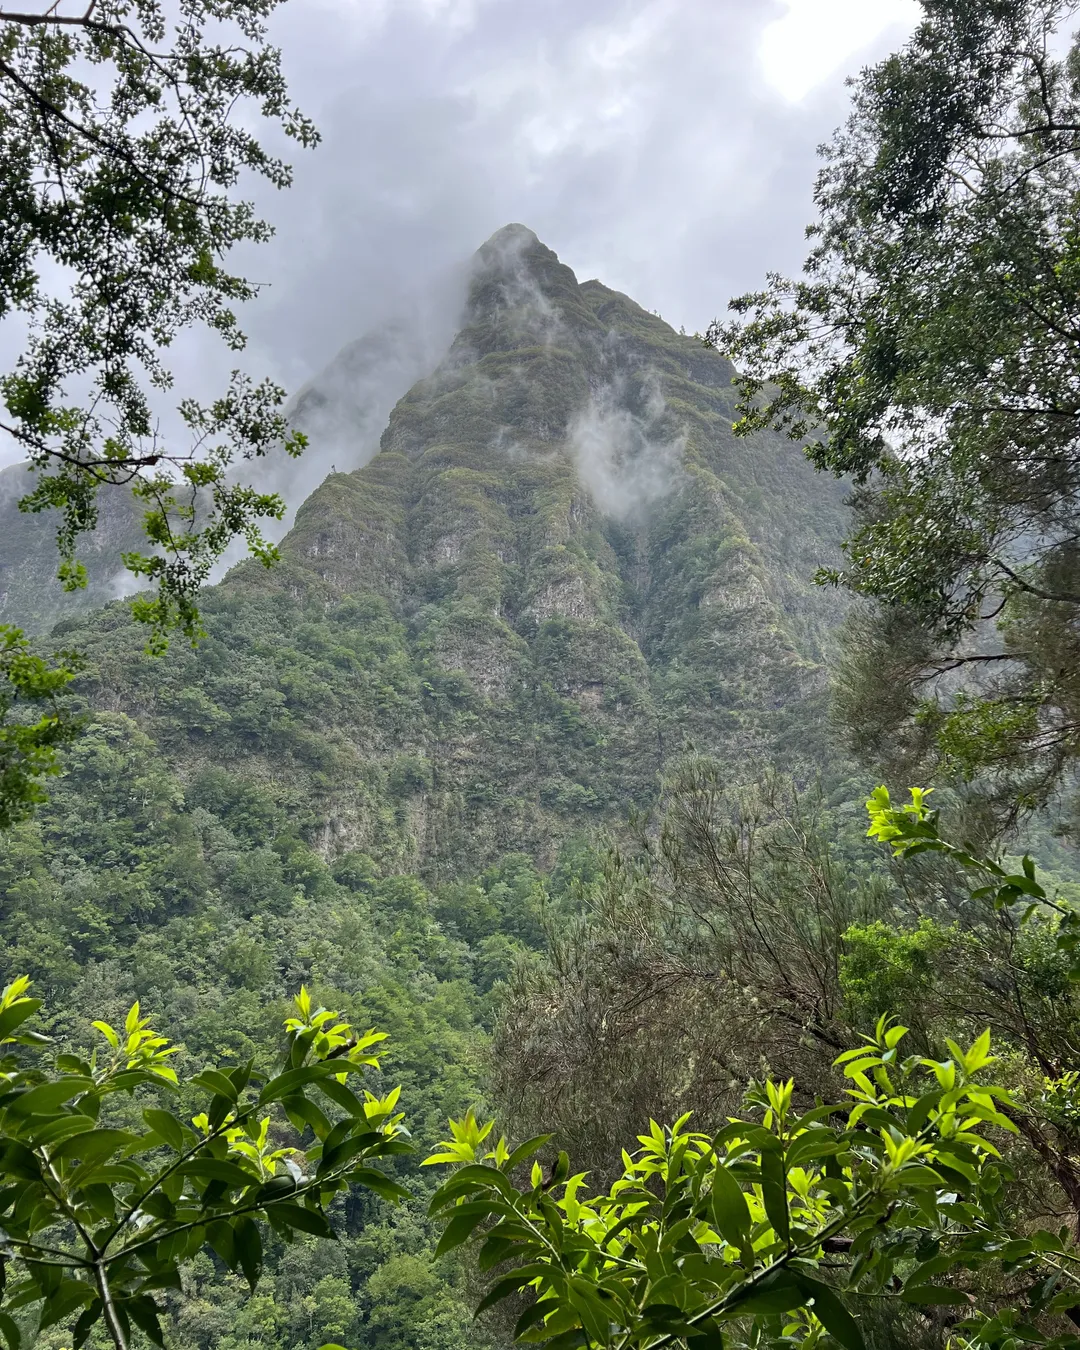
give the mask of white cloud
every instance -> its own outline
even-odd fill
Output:
[[[767,26],[762,34],[760,56],[766,79],[775,90],[791,102],[798,102],[842,67],[889,28],[910,32],[921,16],[921,8],[916,0],[785,0],[788,13]]]

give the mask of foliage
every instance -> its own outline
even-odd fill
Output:
[[[893,807],[888,789],[881,785],[866,803],[870,819],[869,836],[890,847],[895,858],[906,858],[929,852],[943,854],[969,871],[986,874],[990,881],[972,891],[972,899],[989,901],[996,912],[1014,912],[1020,906],[1018,924],[1025,925],[1037,915],[1051,911],[1060,917],[1056,937],[1057,948],[1072,958],[1080,946],[1080,913],[1072,906],[1048,895],[1037,879],[1034,861],[1028,854],[1023,857],[1020,872],[1011,872],[994,859],[976,856],[942,838],[939,832],[938,812],[930,809],[925,800],[930,790],[911,788],[909,801],[898,808]],[[1080,960],[1075,960],[1069,971],[1069,980],[1080,981]]]
[[[125,717],[93,718],[69,753],[48,805],[0,836],[0,984],[28,971],[45,1003],[35,1024],[54,1038],[55,1050],[84,1057],[97,1019],[119,1028],[136,997],[179,1048],[170,1061],[184,1084],[205,1069],[273,1064],[280,1049],[281,1025],[299,985],[355,1026],[379,1026],[391,1036],[367,1087],[381,1097],[399,1083],[418,1147],[430,1150],[446,1117],[482,1099],[486,1040],[499,994],[545,889],[560,906],[575,869],[546,886],[535,868],[518,857],[470,882],[431,889],[412,878],[392,875],[361,853],[346,853],[330,865],[300,841],[306,820],[302,806],[225,770],[202,768],[193,782],[180,783],[159,749]],[[454,1262],[430,1263],[437,1235],[424,1213],[431,1188],[409,1154],[386,1159],[387,1174],[416,1197],[389,1209],[360,1187],[335,1197],[327,1210],[337,1241],[264,1229],[264,1274],[254,1294],[210,1246],[181,1266],[182,1288],[157,1291],[166,1339],[180,1350],[313,1350],[330,1340],[355,1350],[483,1350],[490,1336],[472,1323],[466,1272]],[[38,1336],[39,1350],[64,1350],[72,1341],[58,1324]],[[204,1110],[205,1100],[182,1085],[179,1105],[186,1120]],[[269,1136],[274,1149],[295,1139],[276,1117]],[[137,1109],[119,1122],[125,1130],[145,1128]],[[112,1095],[113,1109],[127,1111],[125,1094]]]
[[[304,987],[285,1026],[289,1045],[280,1071],[261,1070],[251,1061],[232,1069],[207,1068],[183,1085],[167,1061],[175,1052],[133,1005],[120,1032],[102,1020],[94,1023],[105,1043],[86,1058],[66,1053],[41,1063],[47,1039],[24,1025],[41,1007],[24,976],[9,984],[0,998],[0,1045],[8,1048],[1,1065],[0,1165],[4,1252],[0,1329],[10,1350],[18,1350],[22,1335],[12,1313],[40,1303],[39,1330],[74,1320],[74,1346],[80,1346],[100,1321],[118,1350],[125,1350],[133,1324],[160,1347],[164,1343],[154,1291],[181,1287],[181,1267],[208,1243],[230,1269],[241,1271],[253,1290],[263,1270],[262,1221],[288,1242],[298,1233],[333,1237],[325,1209],[335,1194],[357,1184],[393,1201],[406,1192],[372,1161],[408,1150],[395,1088],[383,1098],[348,1087],[348,1076],[380,1063],[371,1050],[384,1033],[357,1034],[337,1013],[314,1007]],[[178,1103],[184,1099],[206,1104],[188,1121]],[[111,1098],[125,1092],[133,1106],[116,1109]],[[314,1088],[336,1120],[326,1115]]]
[[[70,657],[53,664],[32,652],[21,631],[9,625],[0,624],[0,830],[5,829],[46,798],[41,779],[59,771],[58,750],[75,736],[79,724],[57,698],[75,675],[75,661]]]
[[[909,701],[884,716],[890,738],[903,737],[923,717],[944,761],[969,778],[982,771],[1008,780],[997,788],[1005,803],[1040,804],[1062,779],[1079,748],[1080,692],[1076,643],[1080,574],[1075,531],[1080,473],[1076,448],[1077,202],[1080,189],[1080,46],[1059,52],[1057,36],[1076,11],[1072,0],[933,0],[908,45],[857,78],[850,118],[827,148],[815,195],[814,245],[800,280],[771,279],[767,289],[732,302],[740,318],[709,330],[742,367],[743,432],[770,425],[809,442],[808,454],[819,467],[855,477],[858,520],[846,546],[848,567],[821,574],[875,601],[882,627],[914,626],[924,651],[873,642],[861,659],[864,720],[882,725],[881,685],[904,689]]]
[[[489,1282],[481,1309],[526,1290],[535,1295],[517,1321],[515,1339],[563,1346],[773,1345],[816,1344],[824,1331],[848,1350],[863,1346],[858,1317],[863,1306],[884,1299],[918,1307],[957,1306],[965,1310],[955,1329],[972,1345],[1073,1344],[1074,1336],[1045,1337],[1028,1320],[1034,1316],[1059,1317],[1080,1302],[1080,1260],[1070,1231],[1017,1234],[1009,1224],[1010,1174],[990,1136],[1015,1132],[1010,1093],[978,1076],[993,1063],[988,1030],[966,1051],[951,1041],[946,1061],[902,1054],[906,1029],[882,1017],[871,1037],[838,1059],[848,1083],[846,1105],[796,1109],[792,1081],[754,1086],[746,1097],[751,1115],[732,1119],[715,1136],[691,1130],[687,1115],[665,1130],[653,1121],[608,1193],[590,1194],[563,1152],[547,1172],[535,1161],[526,1187],[514,1183],[515,1170],[548,1141],[542,1136],[512,1150],[504,1138],[485,1151],[491,1125],[480,1127],[472,1116],[452,1123],[452,1138],[426,1162],[457,1165],[431,1202],[445,1229],[439,1248],[450,1251],[476,1234],[482,1239],[477,1259]],[[988,1295],[972,1282],[991,1270],[1005,1286]]]
[[[230,194],[242,172],[255,172],[281,188],[290,182],[289,167],[266,151],[235,111],[249,102],[303,146],[316,141],[315,129],[289,104],[277,52],[266,44],[266,20],[278,0],[241,0],[218,12],[195,0],[183,0],[175,14],[159,3],[96,0],[81,16],[4,10],[0,15],[0,146],[7,173],[3,225],[9,244],[0,278],[0,313],[25,312],[32,324],[30,343],[0,387],[9,419],[5,427],[40,472],[24,510],[60,509],[61,580],[72,588],[86,580],[73,555],[79,534],[93,527],[99,488],[130,483],[145,508],[146,551],[125,558],[129,570],[157,584],[156,598],[141,600],[139,613],[160,633],[177,620],[190,635],[198,629],[192,597],[229,541],[239,533],[267,560],[256,522],[282,510],[275,498],[228,482],[227,468],[234,458],[260,455],[284,438],[296,447],[279,412],[282,391],[235,374],[228,392],[208,407],[186,399],[179,410],[191,445],[175,448],[160,442],[151,392],[172,385],[161,353],[184,327],[203,322],[236,351],[244,344],[232,306],[251,298],[257,288],[221,265],[234,244],[267,239],[270,228]],[[46,261],[72,278],[66,295],[51,295],[43,279]],[[71,387],[84,385],[82,401],[71,403]]]
[[[224,259],[234,245],[267,239],[271,229],[232,193],[241,174],[257,173],[281,189],[290,183],[289,166],[263,148],[237,110],[253,102],[262,116],[306,147],[318,140],[313,127],[288,101],[277,51],[266,42],[266,19],[280,0],[238,0],[223,7],[183,0],[174,11],[155,0],[94,0],[80,15],[6,8],[0,13],[0,157],[6,169],[0,219],[0,319],[17,313],[29,321],[30,337],[14,368],[0,379],[4,431],[25,455],[35,476],[19,507],[28,512],[59,510],[59,579],[69,591],[86,586],[86,571],[75,555],[80,537],[96,527],[101,489],[132,492],[142,515],[142,545],[124,553],[123,565],[153,587],[132,605],[159,650],[175,626],[193,639],[201,632],[195,596],[228,545],[239,535],[267,566],[277,556],[258,525],[283,513],[281,498],[238,483],[230,466],[283,445],[297,455],[305,442],[282,415],[283,390],[234,370],[228,389],[208,405],[183,397],[177,442],[161,435],[157,399],[173,382],[163,354],[183,328],[203,323],[235,352],[245,343],[233,308],[255,296],[258,287],[226,269]],[[0,782],[4,813],[39,798],[49,759],[24,754],[16,783]]]
[[[504,1118],[514,1131],[553,1130],[581,1164],[603,1175],[646,1117],[671,1120],[692,1109],[708,1128],[738,1106],[746,1080],[767,1070],[780,1077],[797,1076],[806,1091],[827,1096],[837,1090],[831,1063],[854,1030],[841,977],[847,933],[857,926],[895,920],[895,895],[885,876],[868,865],[858,836],[814,789],[801,792],[778,774],[754,786],[737,786],[724,763],[697,754],[680,760],[668,777],[659,828],[609,852],[581,895],[579,917],[554,916],[547,955],[516,970],[496,1022],[491,1084]]]
[[[755,793],[733,791],[718,767],[692,762],[670,784],[660,849],[610,857],[582,894],[586,911],[576,924],[561,923],[548,955],[522,965],[511,980],[496,1028],[491,1083],[500,1114],[520,1138],[547,1128],[598,1181],[612,1181],[612,1164],[646,1119],[671,1120],[692,1109],[699,1128],[714,1133],[735,1112],[748,1077],[796,1078],[806,1104],[837,1099],[836,1051],[872,1029],[881,1012],[896,1008],[920,1054],[942,1059],[947,1039],[975,1038],[988,1025],[1003,1056],[999,1071],[1019,1106],[1013,1117],[1019,1133],[1003,1151],[1020,1178],[1024,1222],[1046,1226],[1047,1216],[1080,1215],[1080,1138],[1075,1050],[1080,1034],[1080,998],[1073,970],[1069,886],[1018,862],[984,857],[974,846],[904,847],[896,857],[868,857],[848,785],[840,784],[830,800],[774,784]],[[938,822],[922,793],[907,812],[874,794],[872,830],[899,829],[911,844],[941,842],[956,821],[955,809]]]

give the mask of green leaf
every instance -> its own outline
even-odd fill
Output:
[[[166,1289],[173,1290],[182,1290],[183,1285],[179,1270],[175,1262],[171,1262],[167,1267],[158,1271],[153,1275],[142,1281],[137,1292]]]
[[[396,1203],[411,1198],[410,1192],[384,1173],[372,1168],[357,1167],[348,1174],[348,1179],[355,1184],[363,1185],[391,1203]]]
[[[918,1133],[926,1124],[930,1117],[930,1113],[938,1104],[943,1094],[939,1089],[926,1094],[917,1100],[908,1112],[907,1121],[908,1132]]]
[[[131,1319],[149,1338],[157,1346],[164,1350],[164,1340],[160,1324],[158,1307],[148,1295],[142,1295],[124,1301],[122,1308],[127,1312]]]
[[[503,1168],[504,1172],[510,1172],[517,1166],[531,1157],[554,1137],[551,1133],[536,1136],[526,1141],[513,1150],[509,1156]]]
[[[19,1026],[42,1007],[42,1000],[30,998],[19,1000],[0,1013],[0,1039],[6,1038]]]
[[[822,1283],[800,1274],[798,1278],[804,1292],[812,1301],[812,1310],[829,1333],[846,1350],[865,1350],[865,1344],[857,1323],[834,1290]]]
[[[226,1160],[200,1155],[175,1167],[175,1175],[210,1181],[221,1181],[232,1187],[245,1187],[258,1184],[258,1178],[235,1163]]]
[[[571,1305],[577,1313],[591,1341],[603,1345],[607,1344],[611,1341],[610,1309],[598,1295],[594,1286],[581,1277],[571,1277],[568,1283],[568,1297]]]
[[[76,1322],[72,1332],[72,1340],[73,1350],[78,1350],[84,1344],[93,1328],[102,1315],[102,1305],[97,1298],[86,1308]]]
[[[41,1115],[52,1115],[65,1103],[75,1096],[93,1089],[95,1085],[92,1079],[77,1077],[65,1077],[64,1079],[34,1087],[20,1094],[9,1102],[6,1109],[12,1113],[24,1116]]]
[[[785,1269],[755,1283],[749,1283],[731,1296],[728,1311],[740,1316],[750,1313],[782,1313],[803,1306],[805,1302],[805,1297],[796,1277]]]
[[[455,1210],[446,1227],[435,1251],[436,1259],[467,1241],[479,1225],[494,1212],[488,1202],[475,1202],[463,1205]]]
[[[259,1096],[259,1105],[261,1106],[289,1095],[298,1088],[315,1081],[320,1078],[328,1076],[322,1066],[316,1065],[288,1070],[267,1082]]]
[[[457,1169],[436,1195],[441,1195],[452,1188],[456,1191],[463,1188],[474,1189],[478,1187],[499,1191],[503,1196],[509,1198],[516,1194],[515,1188],[503,1172],[485,1164],[470,1164]]]
[[[148,1108],[143,1111],[143,1117],[149,1127],[163,1139],[168,1146],[178,1153],[182,1152],[184,1147],[184,1131],[178,1119],[169,1112],[160,1109]]]
[[[222,1219],[207,1224],[206,1233],[207,1239],[214,1250],[230,1270],[235,1270],[238,1264],[238,1257],[234,1230],[228,1222]]]
[[[30,1139],[35,1147],[48,1147],[74,1135],[94,1129],[94,1122],[89,1117],[79,1114],[72,1114],[53,1119],[32,1132]]]
[[[310,1125],[317,1138],[324,1141],[333,1129],[329,1120],[313,1101],[300,1094],[291,1094],[282,1099],[282,1105],[296,1128],[302,1132],[304,1125]]]
[[[106,1158],[138,1139],[136,1135],[120,1129],[97,1128],[77,1133],[57,1146],[52,1152],[53,1160],[79,1158],[85,1163],[90,1163]]]
[[[344,1084],[339,1082],[335,1077],[322,1077],[317,1082],[318,1089],[353,1117],[364,1118],[363,1102]]]
[[[818,1160],[833,1155],[844,1147],[832,1131],[825,1128],[814,1128],[806,1131],[795,1139],[787,1151],[787,1164],[789,1168],[802,1164],[808,1160]]]
[[[263,1184],[256,1193],[255,1200],[261,1205],[268,1205],[280,1200],[294,1193],[296,1189],[296,1180],[290,1175],[283,1175],[272,1178]]]
[[[263,1259],[263,1249],[261,1237],[257,1224],[248,1216],[241,1216],[236,1222],[234,1228],[235,1246],[241,1269],[252,1291],[255,1287],[262,1273]]]
[[[675,1304],[664,1302],[655,1302],[648,1305],[643,1309],[641,1315],[644,1320],[660,1328],[672,1329],[684,1326],[686,1321],[686,1315],[683,1309]]]
[[[727,1166],[718,1161],[713,1173],[710,1201],[710,1213],[714,1227],[729,1244],[741,1248],[749,1236],[751,1225],[750,1211],[744,1194]]]
[[[723,1350],[724,1344],[722,1333],[717,1323],[711,1319],[709,1321],[699,1324],[688,1333],[687,1340],[688,1350]]]
[[[380,1136],[373,1132],[367,1132],[340,1143],[336,1147],[328,1148],[324,1145],[322,1158],[320,1160],[316,1175],[320,1178],[330,1172],[344,1168],[357,1156],[370,1150],[378,1141]],[[331,1136],[339,1127],[335,1126]],[[349,1121],[350,1126],[355,1122]]]
[[[275,1222],[284,1224],[291,1228],[320,1237],[336,1239],[336,1235],[323,1214],[292,1203],[280,1202],[267,1207],[267,1213]]]
[[[63,1073],[74,1073],[84,1077],[92,1077],[91,1065],[80,1057],[70,1054],[59,1054],[56,1059],[56,1068]]]
[[[77,1308],[84,1307],[95,1299],[94,1289],[85,1281],[69,1278],[61,1281],[56,1288],[44,1301],[39,1324],[39,1331],[44,1330],[64,1320]]]
[[[522,1268],[497,1281],[485,1295],[475,1310],[476,1316],[508,1297],[526,1287],[534,1278],[545,1273],[548,1268],[543,1265],[534,1264]]]
[[[542,1322],[544,1318],[557,1309],[560,1301],[552,1295],[548,1295],[528,1306],[523,1312],[518,1319],[513,1332],[513,1340],[522,1339],[525,1333]]]
[[[766,1213],[779,1239],[786,1244],[790,1235],[790,1223],[786,1183],[786,1174],[783,1157],[778,1151],[763,1150],[760,1156],[762,1197]]]
[[[938,1306],[970,1306],[969,1296],[964,1292],[946,1287],[926,1284],[920,1284],[912,1288],[905,1287],[901,1295],[902,1300],[911,1303]]]
[[[8,1350],[20,1350],[21,1340],[21,1332],[15,1320],[6,1312],[0,1312],[0,1334],[3,1338]]]
[[[25,1264],[30,1277],[41,1293],[43,1297],[48,1297],[58,1290],[64,1278],[63,1269],[57,1265],[47,1262],[26,1260]]]
[[[36,1156],[27,1146],[16,1140],[10,1139],[0,1149],[0,1172],[25,1180],[36,1181],[41,1180],[41,1172]]]
[[[204,1070],[197,1076],[191,1080],[194,1086],[199,1087],[214,1094],[224,1096],[230,1103],[235,1103],[238,1095],[236,1087],[232,1080],[220,1071],[211,1068]]]

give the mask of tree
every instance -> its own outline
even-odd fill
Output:
[[[496,1022],[490,1076],[501,1117],[512,1130],[552,1129],[580,1164],[605,1175],[646,1117],[673,1120],[691,1108],[699,1120],[714,1122],[739,1106],[746,1081],[766,1063],[776,1077],[798,1075],[805,1091],[826,1093],[836,1086],[830,1063],[850,1041],[839,974],[848,926],[890,915],[894,898],[880,882],[848,864],[836,847],[819,793],[800,793],[778,776],[761,785],[734,787],[722,766],[698,754],[680,760],[667,779],[659,830],[608,854],[573,919],[560,916],[545,959],[522,962],[512,976]]]
[[[817,184],[813,247],[800,280],[771,277],[767,289],[731,302],[739,318],[711,326],[710,337],[742,365],[742,433],[768,424],[804,441],[815,465],[855,479],[856,528],[846,545],[847,567],[822,576],[870,598],[879,609],[876,631],[858,641],[859,691],[847,704],[866,744],[902,735],[918,757],[931,747],[967,779],[988,772],[1005,807],[1043,802],[1080,751],[1080,288],[1080,46],[1055,56],[1054,36],[1076,10],[1073,0],[925,0],[923,19],[908,45],[855,80],[851,117],[829,146]]]
[[[45,799],[41,779],[58,770],[57,749],[75,736],[78,723],[57,697],[74,677],[76,661],[71,657],[51,664],[31,651],[23,633],[9,625],[0,625],[0,830],[8,827],[33,805]]]
[[[517,1184],[515,1174],[550,1138],[541,1136],[512,1150],[504,1138],[485,1150],[491,1128],[470,1117],[452,1123],[452,1136],[426,1163],[451,1163],[456,1169],[431,1201],[444,1229],[439,1250],[447,1252],[479,1234],[478,1264],[489,1282],[480,1310],[525,1291],[533,1295],[514,1327],[517,1341],[544,1341],[560,1350],[581,1346],[635,1348],[816,1345],[825,1333],[846,1350],[862,1350],[864,1311],[888,1302],[905,1311],[955,1309],[952,1328],[971,1346],[1076,1345],[1063,1323],[1080,1304],[1080,1256],[1069,1228],[1020,1232],[1012,1226],[1013,1176],[990,1136],[1014,1133],[1011,1095],[980,1077],[991,1064],[989,1031],[966,1050],[951,1042],[947,1060],[903,1055],[904,1028],[882,1017],[872,1037],[839,1057],[848,1085],[845,1104],[796,1109],[792,1081],[751,1086],[745,1114],[713,1134],[692,1130],[687,1115],[666,1129],[651,1121],[636,1153],[623,1155],[624,1171],[606,1193],[589,1194],[584,1173],[571,1174],[569,1157],[561,1152],[547,1171],[535,1161],[527,1184]]]
[[[234,245],[268,239],[271,229],[234,191],[242,174],[255,173],[281,189],[290,183],[290,167],[261,145],[237,110],[252,102],[264,118],[304,147],[318,140],[312,124],[289,103],[278,52],[266,42],[266,19],[282,0],[177,0],[94,0],[72,13],[59,1],[35,12],[0,6],[0,159],[5,167],[0,216],[0,319],[21,314],[29,324],[29,339],[13,370],[0,378],[0,429],[27,458],[37,478],[21,509],[59,511],[60,581],[71,590],[86,584],[75,555],[80,534],[94,527],[100,490],[129,489],[142,508],[146,548],[123,556],[125,567],[152,587],[133,603],[157,650],[174,627],[192,639],[200,633],[196,596],[218,558],[237,535],[268,566],[277,554],[260,533],[260,521],[283,514],[282,500],[237,481],[235,465],[281,447],[299,454],[305,440],[286,425],[281,388],[234,370],[227,388],[211,403],[182,399],[176,440],[160,433],[156,400],[174,383],[164,353],[182,329],[202,323],[235,352],[245,344],[235,309],[259,289],[225,265]],[[37,759],[9,758],[3,761],[5,802],[32,802],[49,749],[43,744]]]
[[[696,1128],[712,1136],[737,1112],[749,1077],[795,1078],[803,1107],[839,1099],[843,1086],[836,1054],[894,1010],[909,1030],[904,1041],[918,1058],[947,1059],[949,1042],[969,1041],[989,1027],[1002,1058],[997,1073],[1017,1105],[1008,1112],[1017,1132],[999,1148],[1019,1179],[1013,1201],[1016,1223],[1080,1231],[1080,1084],[1075,1047],[1080,1043],[1080,910],[1029,857],[1016,861],[949,842],[924,790],[897,805],[882,786],[867,801],[869,836],[888,846],[889,859],[862,860],[840,810],[834,814],[781,792],[731,792],[707,763],[694,758],[677,774],[651,858],[613,858],[583,898],[584,919],[559,933],[551,956],[523,964],[511,982],[495,1032],[491,1088],[502,1117],[519,1137],[549,1129],[598,1185],[618,1179],[620,1157],[647,1119],[672,1120],[692,1110]]]
[[[379,1062],[372,1050],[386,1035],[372,1031],[360,1035],[335,1012],[313,1006],[303,987],[286,1026],[288,1051],[277,1072],[254,1065],[207,1069],[182,1083],[168,1061],[176,1053],[133,1005],[122,1031],[97,1021],[103,1043],[88,1059],[68,1053],[43,1060],[50,1041],[26,1025],[41,1006],[20,977],[0,995],[0,1190],[0,1334],[10,1350],[18,1350],[23,1339],[18,1319],[24,1309],[39,1306],[38,1330],[73,1322],[73,1344],[80,1347],[99,1323],[118,1350],[125,1350],[133,1325],[160,1347],[163,1342],[155,1291],[181,1288],[180,1267],[207,1246],[254,1289],[263,1268],[263,1222],[286,1244],[300,1234],[334,1237],[325,1209],[336,1194],[357,1185],[394,1202],[407,1193],[373,1162],[411,1150],[397,1107],[398,1088],[381,1097],[352,1090],[347,1080]],[[181,1104],[205,1102],[193,1116]]]

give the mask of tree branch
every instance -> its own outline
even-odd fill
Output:
[[[36,90],[11,66],[0,59],[0,74],[12,80],[41,111],[58,119],[78,135],[101,151],[116,157],[125,163],[135,174],[168,199],[181,201],[199,211],[205,210],[205,203],[175,190],[167,178],[157,179],[143,168],[128,149],[109,140],[93,129],[75,120]],[[0,12],[0,19],[9,17]]]
[[[1080,605],[1080,595],[1066,592],[1060,593],[1047,591],[1026,581],[1010,567],[998,558],[991,558],[987,560],[1005,573],[1020,589],[1038,598],[1053,602],[1067,603]]]
[[[62,16],[54,14],[51,10],[41,14],[30,14],[0,10],[0,22],[9,22],[27,26],[57,25],[83,28],[95,31],[115,34],[131,32],[124,25],[112,24],[92,19],[92,12],[96,4],[95,0],[83,16]]]

